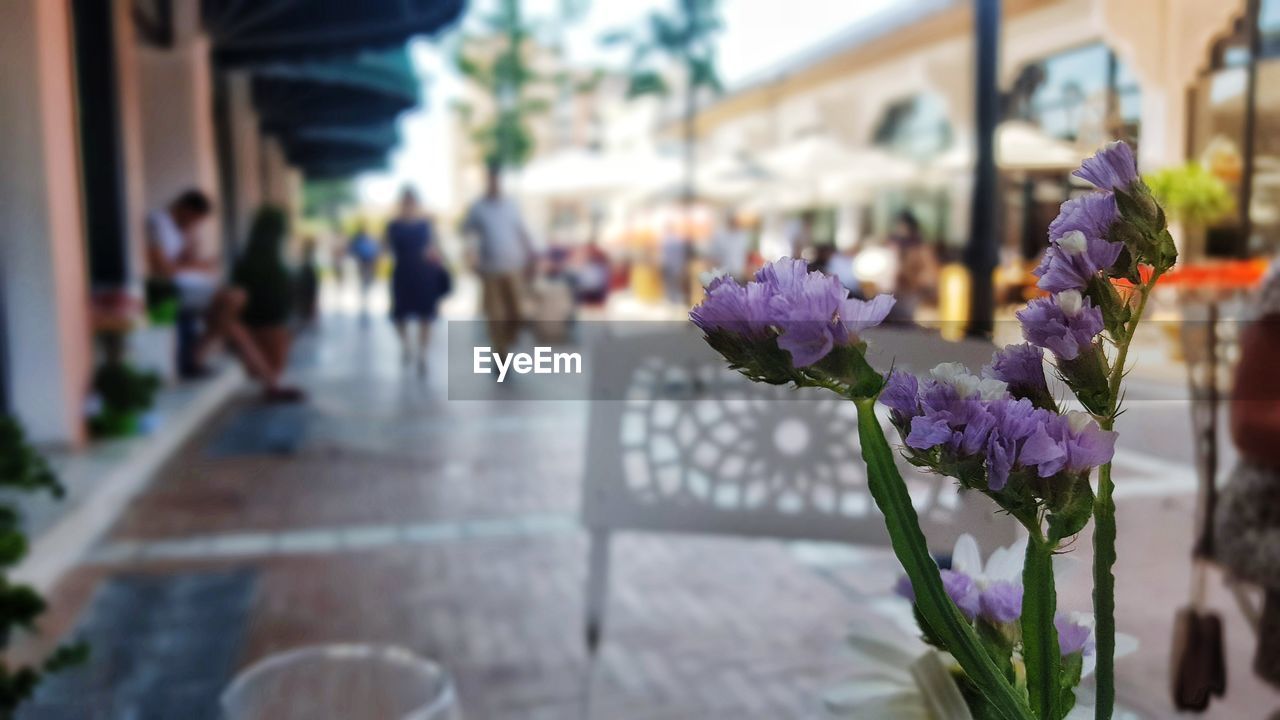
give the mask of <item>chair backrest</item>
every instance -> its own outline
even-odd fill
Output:
[[[867,488],[857,439],[855,406],[824,391],[779,388],[751,382],[729,369],[693,328],[674,330],[664,323],[662,331],[611,337],[594,348],[592,388],[596,400],[591,404],[589,438],[583,490],[583,523],[594,531],[633,530],[721,534],[887,546],[888,536]],[[995,512],[989,500],[977,493],[959,493],[952,479],[919,473],[903,461],[901,466],[926,535],[935,550],[948,551],[959,533],[971,532],[985,549],[1007,544],[1015,537],[1013,523]],[[992,346],[982,341],[947,342],[929,331],[881,329],[870,336],[872,364],[883,368],[892,364],[921,373],[941,361],[961,361],[975,371],[991,358]]]

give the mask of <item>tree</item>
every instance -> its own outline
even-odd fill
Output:
[[[334,231],[341,231],[340,216],[343,209],[356,204],[357,200],[355,184],[350,178],[336,178],[330,179],[308,180],[303,187],[303,213],[308,216],[327,219]]]
[[[547,110],[545,102],[526,97],[526,87],[540,80],[526,62],[527,43],[535,30],[524,18],[520,0],[500,0],[497,11],[480,18],[480,35],[462,35],[455,56],[455,64],[463,75],[490,93],[494,102],[494,117],[473,132],[473,138],[480,146],[486,163],[503,167],[518,167],[527,161],[533,150],[533,139],[527,124],[527,116]]]
[[[647,25],[638,30],[619,30],[605,36],[602,42],[612,45],[621,44],[630,45],[632,52],[628,96],[633,98],[649,95],[667,96],[671,91],[660,66],[665,63],[673,63],[681,69],[683,76],[684,104],[682,118],[685,174],[683,194],[686,210],[696,198],[696,121],[698,91],[705,88],[717,94],[723,89],[716,65],[715,38],[723,26],[719,16],[719,0],[675,0],[678,4],[674,12],[650,12]]]

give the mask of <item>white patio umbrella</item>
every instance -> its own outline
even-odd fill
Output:
[[[754,205],[779,209],[794,209],[822,203],[836,203],[865,196],[878,187],[908,183],[920,177],[921,169],[909,161],[873,147],[851,148],[824,135],[812,135],[767,154],[763,162],[778,178],[756,196]]]
[[[819,193],[822,200],[829,202],[865,198],[875,190],[889,186],[898,186],[911,183],[921,177],[922,169],[910,161],[876,148],[860,148],[854,150],[844,166],[823,174],[819,181]]]
[[[538,159],[531,163],[523,170],[520,181],[522,194],[545,197],[596,197],[630,190],[645,189],[664,182],[678,171],[678,164],[674,161],[654,154],[638,153],[600,153],[575,148],[560,151]]]
[[[1070,143],[1050,136],[1031,123],[1011,119],[1000,124],[996,132],[996,161],[999,168],[1007,170],[1057,170],[1068,171],[1077,167],[1088,154]],[[931,164],[933,168],[944,172],[967,170],[974,164],[973,150],[968,144],[958,144]]]

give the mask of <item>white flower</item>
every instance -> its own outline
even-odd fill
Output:
[[[1018,585],[1022,585],[1022,574],[1028,540],[1025,536],[1010,546],[999,548],[992,552],[985,565],[982,561],[979,545],[972,535],[965,533],[958,538],[953,549],[951,569],[969,576],[975,583],[980,591],[997,582],[1007,582]]]
[[[1077,255],[1085,253],[1087,249],[1087,239],[1083,232],[1075,229],[1064,234],[1056,240],[1057,246],[1067,253],[1073,255]]]
[[[1077,290],[1066,290],[1055,295],[1054,299],[1056,303],[1067,317],[1074,317],[1079,314],[1083,307],[1083,295]]]
[[[720,277],[728,276],[728,272],[722,268],[715,267],[704,271],[699,274],[699,279],[702,286],[706,287],[710,286],[713,281]]]
[[[1094,417],[1090,414],[1085,412],[1072,410],[1066,413],[1066,418],[1072,432],[1078,434],[1095,423]]]
[[[930,372],[931,377],[938,382],[952,386],[962,398],[977,396],[986,401],[994,400],[1004,396],[1007,392],[1007,384],[993,378],[980,378],[972,374],[963,364],[955,362],[937,364]]]

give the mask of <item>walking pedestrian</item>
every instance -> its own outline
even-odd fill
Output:
[[[398,215],[389,224],[386,231],[386,243],[394,258],[391,288],[391,316],[401,343],[404,366],[415,363],[420,374],[426,373],[430,326],[436,317],[440,299],[450,291],[450,284],[436,241],[433,221],[423,210],[416,192],[411,188],[405,188],[401,195]],[[410,325],[416,326],[417,335],[416,343],[410,340]]]
[[[522,306],[525,300],[526,279],[532,272],[535,257],[531,239],[517,206],[502,193],[500,167],[489,166],[485,194],[471,205],[462,228],[470,241],[468,256],[482,283],[482,307],[488,323],[489,338],[494,352],[506,354],[516,339],[524,319]]]
[[[375,239],[368,233],[365,225],[361,222],[348,243],[347,252],[356,264],[358,285],[360,316],[363,323],[368,317],[368,310],[369,294],[376,276],[377,264],[382,250]]]

